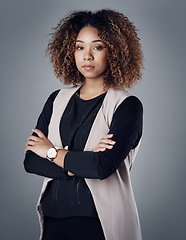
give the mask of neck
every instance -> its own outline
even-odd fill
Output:
[[[97,79],[99,80],[93,79],[85,79],[85,81],[83,85],[81,90],[84,91],[86,90],[88,92],[95,92],[106,91],[108,90],[108,86],[105,86],[104,81],[103,79]]]
[[[87,100],[95,97],[100,95],[101,94],[105,92],[107,92],[108,88],[108,86],[104,86],[104,81],[95,81],[94,79],[92,80],[89,79],[88,82],[85,78],[85,81],[83,85],[80,90],[80,98],[85,99],[83,100]]]

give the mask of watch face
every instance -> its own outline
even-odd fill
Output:
[[[48,151],[48,157],[51,158],[55,158],[56,154],[56,149],[54,148],[50,148]]]

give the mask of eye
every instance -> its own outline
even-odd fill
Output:
[[[83,50],[84,49],[83,46],[76,46],[76,49],[79,50]]]
[[[102,50],[104,47],[100,45],[95,46],[93,49],[98,50]]]

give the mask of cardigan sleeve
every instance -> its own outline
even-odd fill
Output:
[[[142,134],[142,122],[143,108],[142,104],[138,98],[134,96],[130,96],[123,101],[116,110],[113,116],[111,124],[109,133],[115,134],[112,139],[116,142],[112,149],[107,149],[103,152],[81,151],[70,151],[66,154],[64,164],[65,171],[69,171],[80,177],[96,179],[104,179],[108,177],[118,169],[120,165],[127,156],[129,154],[130,150],[135,148],[138,144]]]
[[[62,171],[61,167],[60,167],[46,159],[39,156],[33,152],[29,150],[25,155],[24,163],[24,167],[26,172],[35,174],[55,179],[69,179],[69,176],[64,172],[66,171]],[[48,136],[48,127],[52,113],[53,107],[53,102],[59,91],[59,89],[51,94],[47,100],[39,117],[37,123],[36,128],[40,130],[44,133],[45,136]],[[37,136],[34,132],[33,135]]]

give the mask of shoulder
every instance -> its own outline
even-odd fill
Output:
[[[141,101],[136,96],[130,95],[132,96],[129,96],[123,100],[116,110],[115,114],[116,113],[132,113],[134,115],[142,115],[143,113],[143,106]]]
[[[56,90],[50,94],[45,103],[44,108],[45,109],[52,108],[53,107],[53,103],[60,90]]]
[[[133,95],[129,96],[123,100],[123,102],[119,105],[122,106],[126,106],[124,105],[134,107],[138,109],[139,107],[139,109],[143,109],[143,107],[142,103],[139,98]]]
[[[52,103],[60,91],[60,89],[59,89],[57,90],[56,90],[49,95],[48,100],[52,101]]]
[[[47,103],[52,104],[53,104],[53,103],[57,96],[58,96],[58,100],[62,100],[60,99],[63,98],[67,97],[75,92],[79,87],[79,86],[77,87],[67,87],[56,90],[50,94],[50,95],[47,100]]]
[[[125,134],[125,137],[130,135],[130,139],[132,135],[136,140],[136,136],[141,136],[143,125],[143,107],[141,102],[136,96],[130,95],[122,101],[120,105],[117,108],[113,116],[111,126],[112,131],[115,131],[121,134]]]

